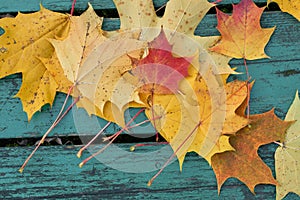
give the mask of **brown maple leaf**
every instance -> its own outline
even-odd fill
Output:
[[[274,141],[283,140],[285,131],[293,123],[280,120],[274,113],[274,108],[266,113],[250,116],[251,125],[242,129],[235,135],[230,137],[230,143],[236,151],[229,151],[217,154],[212,157],[212,167],[216,175],[219,193],[221,188],[221,187],[226,180],[231,177],[235,177],[246,184],[252,193],[254,193],[254,189],[257,184],[277,184],[276,180],[273,178],[271,170],[269,168],[258,155],[257,151],[260,146],[270,143]]]

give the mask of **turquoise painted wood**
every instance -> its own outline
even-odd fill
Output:
[[[184,172],[180,173],[177,162],[171,163],[150,188],[146,186],[147,182],[157,171],[171,153],[166,146],[143,147],[134,152],[129,152],[129,147],[135,144],[115,144],[120,150],[112,154],[110,150],[101,155],[98,159],[94,159],[81,169],[77,165],[82,160],[75,157],[79,146],[45,146],[41,148],[29,163],[23,174],[16,173],[25,159],[33,149],[33,147],[0,147],[0,199],[22,199],[26,198],[39,199],[167,199],[178,199],[182,198],[201,199],[275,199],[275,187],[268,185],[257,185],[255,197],[244,184],[235,179],[230,179],[225,183],[219,197],[217,191],[216,179],[211,168],[205,161],[194,154],[189,154],[183,167]],[[263,27],[277,27],[265,51],[272,58],[253,61],[248,61],[249,71],[255,82],[251,96],[251,113],[261,113],[275,107],[277,116],[284,117],[297,89],[300,89],[300,23],[288,14],[277,11],[264,12],[261,23]],[[51,125],[63,102],[65,95],[59,93],[52,108],[48,106],[43,107],[41,112],[36,113],[29,124],[19,99],[11,98],[16,94],[21,83],[21,75],[14,75],[0,80],[0,139],[31,137],[38,139],[47,129]],[[51,134],[58,135],[95,134],[99,129],[94,127],[100,124],[104,126],[105,122],[94,117],[90,118],[82,109],[74,109]],[[0,0],[0,15],[18,12],[30,12],[38,10],[40,1],[34,0]],[[217,22],[214,14],[209,14],[202,20],[195,33],[202,36],[219,35],[218,31],[215,29]],[[43,0],[42,4],[47,8],[56,11],[69,12],[72,1],[66,0]],[[274,163],[273,156],[276,145],[266,145],[259,150],[261,156],[274,172]],[[116,9],[111,0],[95,0],[90,2],[99,13],[103,13],[107,10]],[[102,29],[109,30],[116,30],[119,26],[119,18],[106,18]],[[233,60],[229,63],[239,71],[244,72],[243,60]],[[86,8],[88,0],[77,0],[76,9],[80,13]],[[134,132],[138,134],[153,134],[153,128],[146,126]],[[118,168],[136,171],[148,168],[156,170],[145,173],[130,173],[124,172]],[[161,7],[167,0],[158,0],[154,2],[155,7]],[[107,132],[113,134],[119,127],[112,125]],[[296,194],[290,194],[284,199],[300,199]],[[245,75],[234,75],[229,79],[245,79]],[[221,4],[235,3],[239,0],[223,0]],[[257,0],[254,2],[265,3],[265,0]],[[87,157],[90,153],[86,152],[83,157]],[[133,162],[137,166],[130,166]],[[166,152],[163,156],[160,152]],[[106,164],[102,162],[106,159]]]
[[[78,164],[81,160],[75,157],[78,147],[70,148],[59,146],[52,146],[48,147],[42,147],[21,175],[16,171],[28,154],[32,151],[32,147],[14,148],[1,148],[1,157],[0,196],[1,199],[39,198],[40,199],[180,199],[184,198],[195,199],[245,199],[249,200],[260,199],[275,200],[275,187],[270,185],[258,185],[255,190],[256,197],[242,183],[235,179],[230,179],[226,181],[219,196],[218,195],[215,177],[211,168],[204,160],[194,154],[188,155],[184,164],[183,172],[179,171],[177,162],[171,163],[153,183],[151,187],[147,187],[147,182],[157,171],[145,173],[128,173],[117,170],[102,163],[96,159],[91,160],[85,167],[79,169]],[[140,148],[135,152],[128,152],[127,156],[122,156],[122,160],[113,159],[111,154],[104,154],[101,158],[102,162],[106,159],[116,165],[124,165],[130,154],[147,154],[148,156],[143,159],[136,159],[135,169],[142,165],[150,165],[149,159],[155,150],[164,148],[166,146],[157,146]],[[264,147],[262,157],[269,166],[273,166],[272,151],[273,153],[273,146],[270,147]],[[164,157],[158,158],[154,157],[152,160],[158,168],[169,155],[167,153]],[[127,152],[132,144],[116,144],[120,148]],[[292,200],[299,199],[295,194],[289,194],[284,200]],[[87,153],[82,156],[87,157]],[[118,153],[113,155],[117,157]]]

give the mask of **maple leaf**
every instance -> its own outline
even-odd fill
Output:
[[[230,82],[223,86],[226,93],[223,97],[221,89],[210,88],[213,86],[205,87],[205,83],[211,84],[211,82],[207,80],[207,77],[201,77],[195,84],[194,88],[200,107],[200,112],[201,124],[197,132],[194,145],[191,146],[191,150],[197,153],[211,163],[211,156],[217,153],[234,149],[228,142],[229,137],[228,135],[234,134],[249,123],[247,118],[237,115],[236,111],[240,105],[244,102],[247,96],[247,87],[245,82],[239,81]]]
[[[121,24],[120,31],[125,31],[137,29],[141,29],[140,40],[151,42],[159,33],[162,26],[164,29],[168,40],[172,45],[174,53],[175,52],[182,57],[186,57],[190,56],[197,51],[204,56],[201,60],[206,60],[208,59],[214,62],[214,71],[216,74],[231,73],[235,73],[228,64],[228,63],[231,58],[219,54],[215,54],[207,49],[212,46],[217,42],[219,37],[212,36],[210,37],[202,37],[193,35],[197,26],[205,15],[214,4],[210,3],[206,0],[172,0],[168,1],[163,17],[158,17],[155,12],[152,0],[136,0],[130,1],[118,0],[114,0],[117,9],[120,17]],[[175,31],[177,35],[174,36]],[[183,34],[185,38],[182,39]],[[211,55],[214,59],[210,58]],[[110,34],[116,34],[114,32]]]
[[[72,86],[73,84],[64,74],[64,72],[55,53],[49,57],[45,58],[46,57],[39,57],[39,59],[42,63],[47,71],[55,80],[55,82],[57,85],[56,91],[62,92],[67,94],[69,90]]]
[[[90,10],[87,14],[79,17],[72,17],[70,20],[71,24],[69,36],[64,40],[50,40],[51,44],[54,46],[57,58],[67,79],[73,84],[74,90],[72,95],[76,97],[80,96],[86,98],[90,104],[86,108],[84,103],[78,103],[82,106],[91,114],[97,115],[105,119],[116,121],[112,119],[113,113],[104,111],[105,104],[109,102],[114,103],[111,106],[115,113],[121,113],[114,115],[120,120],[120,125],[124,125],[123,114],[124,106],[132,101],[139,102],[138,95],[133,94],[133,90],[136,87],[122,80],[122,75],[127,71],[132,69],[131,61],[127,54],[134,54],[135,50],[139,54],[145,43],[131,38],[133,33],[123,34],[117,37],[107,38],[101,29],[102,19],[98,17],[94,11]],[[94,103],[95,111],[91,110]],[[109,113],[104,117],[103,113]],[[101,109],[99,113],[97,109]]]
[[[57,57],[55,53],[49,58],[39,58],[46,68],[47,70],[55,80],[57,84],[57,91],[62,92],[66,94],[68,94],[69,91],[73,84],[65,75],[63,70]],[[85,97],[81,97],[79,101],[76,104],[77,108],[78,107],[84,108],[89,115],[93,115],[100,116],[102,115],[102,113],[90,100]],[[75,91],[74,94],[79,94],[79,91]],[[73,89],[76,90],[76,88]]]
[[[197,73],[205,71],[209,68],[210,79],[214,80],[219,78],[218,74],[227,74],[234,73],[227,63],[231,58],[207,50],[218,40],[218,37],[204,37],[194,36],[194,30],[206,13],[214,4],[209,3],[205,0],[177,1],[169,1],[166,6],[165,15],[161,18],[157,17],[153,8],[152,1],[129,1],[127,5],[123,1],[114,1],[118,10],[121,22],[121,31],[133,29],[141,29],[140,40],[151,41],[157,35],[161,27],[163,27],[169,42],[172,46],[172,50],[175,55],[180,55],[180,57],[188,57],[194,54],[194,52],[199,52],[198,64],[193,63],[191,68],[195,68]],[[188,113],[183,107],[183,115],[179,115],[173,120],[171,115],[165,117],[167,125],[163,123],[164,119],[152,121],[154,126],[162,135],[165,130],[166,137],[175,138],[173,129],[179,128],[180,118],[189,118],[184,113]],[[193,135],[188,136],[190,125],[175,137],[180,139],[173,140],[171,145],[180,161],[180,168],[185,156],[181,157],[181,151],[185,155],[188,144]],[[211,135],[209,131],[207,142],[203,142],[205,147],[201,150],[197,149],[196,151],[200,152],[204,155],[208,155],[208,160],[210,160],[209,152],[214,146],[218,146],[215,151],[230,150],[232,149],[228,142],[228,138],[222,138],[222,145],[214,145],[219,138],[220,132]],[[161,101],[157,98],[167,98],[160,95],[159,97],[154,94],[144,104],[150,103],[149,107],[146,111],[148,118],[151,119],[164,115],[166,113],[161,113],[159,108],[166,106],[172,110],[172,104],[166,99],[160,106],[155,106],[157,102]],[[193,101],[188,94],[192,91],[178,89],[185,97],[182,103],[189,103]],[[220,80],[213,84],[217,92],[221,90],[226,80]],[[158,90],[149,84],[147,89],[156,91]],[[178,88],[178,81],[174,81],[175,85]],[[179,102],[174,107],[179,109]],[[217,128],[222,129],[220,122]],[[130,16],[140,16],[136,19]],[[215,110],[222,109],[221,105]],[[207,96],[207,101],[210,101],[210,97]],[[154,77],[152,82],[157,82]],[[243,126],[248,123],[240,123]],[[199,143],[202,143],[203,139],[202,137]],[[130,9],[130,14],[126,12]],[[133,9],[138,7],[141,9]],[[171,113],[166,111],[169,115]],[[208,112],[207,115],[212,114]],[[156,128],[156,121],[158,124]]]
[[[122,0],[113,0],[114,4],[115,4],[119,14],[121,22],[120,26],[120,30],[127,31],[125,30],[130,30],[142,27],[142,26],[147,27],[151,27],[153,23],[154,24],[157,23],[157,20],[155,11],[152,0],[137,0],[130,2]]]
[[[257,151],[260,146],[270,143],[274,141],[283,140],[284,134],[287,129],[291,124],[291,122],[285,122],[276,117],[274,113],[274,108],[266,113],[250,116],[251,124],[238,131],[236,135],[230,136],[230,143],[235,150],[216,154],[212,156],[212,167],[216,175],[218,186],[218,191],[220,192],[221,187],[226,180],[231,177],[235,177],[247,185],[251,192],[254,193],[254,187],[258,184],[277,184],[276,180],[273,177],[271,171],[258,155]]]
[[[152,106],[145,110],[145,114],[149,119],[153,119],[152,123],[155,128],[165,140],[169,143],[176,155],[180,163],[179,164],[181,170],[182,168],[182,164],[185,156],[188,150],[194,141],[196,134],[193,130],[198,126],[200,119],[199,109],[199,105],[195,104],[195,105],[188,103],[186,100],[188,97],[180,93],[176,94],[162,95],[154,95],[153,100]]]
[[[74,83],[71,82],[65,75],[62,67],[61,66],[56,54],[53,54],[52,57],[48,58],[40,58],[40,59],[47,69],[50,74],[54,77],[58,85],[57,91],[62,92],[67,94]],[[104,115],[106,120],[111,121],[116,121],[113,112],[110,108],[112,107],[112,105],[108,106],[106,104],[107,108],[106,110],[103,106],[103,112],[101,112],[99,108],[89,99],[87,97],[81,96],[79,101],[76,104],[77,107],[80,107],[86,110],[89,115],[103,116]],[[109,76],[107,77],[106,76],[107,81],[104,83],[104,87],[100,87],[103,89],[107,90],[107,94],[108,92],[108,88],[115,80],[108,81],[108,78],[108,77],[112,78],[114,77]],[[78,88],[73,88],[74,91],[73,94],[74,97],[78,96],[81,92],[76,89]],[[130,106],[133,107],[141,106],[141,104],[135,104],[131,103]],[[111,70],[105,71],[109,74],[112,71],[114,71],[110,69]],[[101,95],[101,92],[99,92],[98,95]],[[118,76],[115,78],[119,78]]]
[[[199,64],[202,65],[206,65],[209,63],[213,64],[213,70],[214,74],[218,75],[219,74],[238,74],[238,72],[234,71],[228,64],[232,57],[227,56],[208,50],[212,46],[219,41],[220,37],[218,36],[202,37],[198,36],[194,36],[193,40],[197,41],[202,47],[201,51],[198,53],[201,54],[201,59],[199,59]],[[223,82],[226,83],[226,81]]]
[[[230,16],[224,13],[217,9],[217,13],[218,23],[217,28],[221,34],[221,40],[214,46],[210,50],[232,57],[237,58],[242,58],[250,60],[264,58],[269,57],[264,53],[264,48],[268,42],[275,28],[266,28],[262,29],[260,25],[260,18],[263,11],[265,7],[260,8],[256,6],[252,0],[243,0],[238,4],[233,6],[233,14]]]
[[[179,31],[178,32],[192,35],[197,26],[201,20],[205,15],[210,8],[215,5],[205,0],[171,0],[167,3],[164,16],[161,18],[157,17],[153,4],[152,0],[135,0],[130,2],[126,2],[126,4],[124,0],[113,0],[116,6],[121,20],[121,25],[120,29],[124,31],[134,29],[146,27],[155,27],[159,28],[162,26],[166,29]],[[142,35],[143,39],[148,38],[145,40],[149,41],[153,40],[153,32],[148,34]],[[156,35],[157,35],[160,29],[156,29]]]
[[[247,88],[245,83],[236,81],[225,85],[225,89],[226,93],[223,93],[217,82],[213,83],[214,76],[212,72],[208,71],[206,75],[202,76],[197,76],[195,81],[192,77],[187,84],[194,86],[191,88],[187,87],[182,84],[188,80],[185,79],[180,86],[179,101],[177,95],[154,95],[149,109],[146,109],[145,113],[149,119],[157,119],[152,122],[157,130],[171,146],[178,158],[181,169],[186,153],[192,151],[196,152],[203,157],[210,163],[211,156],[216,153],[231,150],[233,150],[227,139],[230,138],[224,134],[233,134],[248,124],[248,120],[235,114],[235,110],[242,104],[247,96]],[[190,89],[195,91],[191,93]],[[208,81],[210,85],[207,87]],[[193,70],[190,71],[193,75]]]
[[[293,192],[300,195],[300,168],[299,164],[300,158],[300,103],[299,96],[297,90],[295,98],[292,104],[289,109],[285,119],[287,121],[298,120],[289,127],[287,131],[284,139],[282,142],[280,147],[278,147],[275,153],[275,166],[276,176],[278,183],[276,190],[276,199],[281,199],[285,197],[289,192]]]
[[[267,3],[268,4],[272,2],[276,2],[279,6],[282,11],[290,14],[300,21],[300,11],[299,13],[300,7],[300,1],[298,0],[292,0],[294,1],[286,0],[268,0]]]
[[[67,35],[69,28],[69,16],[67,15],[53,12],[41,7],[40,11],[30,14],[24,14],[20,13],[14,18],[6,18],[0,19],[0,26],[6,31],[1,37],[0,47],[5,50],[0,52],[0,79],[11,74],[22,73],[22,85],[16,96],[21,99],[25,113],[26,111],[29,121],[34,113],[39,110],[43,105],[48,104],[52,105],[56,93],[57,83],[38,58],[42,56],[47,57],[53,54],[54,50],[47,39],[56,37],[63,38]]]
[[[178,89],[179,83],[184,77],[188,76],[188,69],[191,63],[192,58],[179,57],[175,57],[172,53],[172,47],[169,43],[162,28],[160,34],[152,41],[148,45],[149,51],[147,56],[141,60],[133,59],[133,62],[136,67],[130,72],[139,79],[137,84],[142,85],[138,92],[142,93],[168,94],[176,93]]]
[[[88,48],[84,47],[86,55],[88,55],[91,50],[98,44],[106,40],[102,34],[101,26],[103,19],[98,17],[90,4],[89,7],[81,16],[77,17],[72,17],[71,20],[72,30],[72,34],[76,34],[79,29],[83,28],[84,23],[88,29],[94,28],[94,31],[92,31],[91,38],[89,41]],[[72,86],[73,87],[74,81],[70,76],[70,73],[66,73],[66,68],[70,68],[74,66],[74,62],[70,61],[69,65],[64,65],[65,69],[62,68],[60,61],[56,54],[54,54],[48,58],[41,57],[39,58],[46,68],[47,70],[54,78],[57,84],[57,91],[62,92],[67,94]],[[85,109],[89,115],[103,116],[103,115],[99,108],[95,106],[93,101],[85,96],[81,96],[79,102],[76,103],[77,107],[81,107]],[[105,114],[107,120],[112,121],[114,118],[111,112],[106,111]],[[64,50],[66,54],[68,54],[65,58],[69,59],[69,55],[73,51],[80,51],[80,47],[76,49],[71,49],[71,52],[66,52],[69,50]],[[73,95],[75,98],[81,94],[77,88],[73,88]],[[77,60],[79,63],[81,58],[79,58],[80,52],[77,55]],[[93,39],[97,40],[98,35],[101,39],[98,41],[92,41]],[[61,40],[50,40],[54,43]],[[75,42],[74,46],[79,47],[78,43]],[[75,39],[77,37],[71,36],[72,39]],[[78,37],[83,36],[84,32]],[[83,57],[85,58],[88,56]],[[80,39],[83,40],[83,38]]]

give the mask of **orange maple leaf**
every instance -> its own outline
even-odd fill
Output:
[[[139,83],[143,84],[140,90],[141,93],[151,93],[151,91],[157,94],[171,94],[177,91],[179,83],[183,78],[188,76],[188,69],[191,64],[193,57],[175,57],[172,53],[172,46],[166,37],[165,33],[162,28],[160,34],[152,41],[148,43],[149,48],[149,52],[147,56],[143,59],[139,60],[132,59],[133,63],[136,67],[132,70],[132,74],[138,78]]]
[[[263,161],[259,156],[257,152],[258,148],[262,145],[270,143],[277,140],[283,141],[285,130],[294,122],[288,122],[280,120],[274,113],[274,108],[271,111],[261,114],[250,116],[251,126],[248,126],[242,129],[235,135],[230,137],[230,143],[235,150],[216,154],[212,158],[212,167],[216,175],[218,186],[218,191],[220,192],[221,187],[226,180],[231,177],[235,177],[246,184],[252,193],[254,193],[254,189],[257,184],[277,184],[277,181],[273,178],[272,173],[268,166]]]
[[[233,11],[231,16],[224,13],[217,9],[217,13],[218,23],[217,28],[220,32],[222,37],[219,43],[212,47],[211,50],[222,54],[236,58],[243,58],[249,60],[264,58],[269,57],[265,54],[264,49],[270,38],[275,28],[261,28],[260,23],[260,18],[265,7],[260,8],[255,5],[252,0],[243,0],[238,4],[233,6]]]

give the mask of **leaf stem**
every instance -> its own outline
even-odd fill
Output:
[[[62,114],[64,109],[65,109],[67,102],[67,101],[69,98],[75,86],[76,85],[72,85],[69,89],[66,97],[60,111],[57,116],[54,122],[52,123],[54,123],[60,118]]]
[[[151,108],[152,118],[154,119],[154,115],[155,115],[154,110],[153,103],[154,105],[154,89],[152,89],[151,92],[151,98],[152,104]],[[154,120],[153,122],[153,126],[155,130],[156,134],[155,132],[156,138],[156,142],[158,142],[159,136],[158,137],[158,132],[156,126],[156,121]]]
[[[169,144],[169,142],[156,142],[154,143],[149,143],[151,144],[147,143],[141,143],[131,146],[130,149],[131,153],[133,151],[135,151],[136,147],[151,146],[155,146]]]
[[[285,144],[275,141],[272,142],[280,146],[281,147],[285,146],[283,145]]]
[[[164,4],[155,11],[156,13],[160,11],[161,9],[165,8],[167,3]]]
[[[40,145],[44,143],[45,139],[48,135],[57,125],[66,115],[78,101],[79,101],[80,97],[77,97],[67,109],[62,114],[63,107],[64,109],[65,104],[63,106],[61,110],[61,111],[56,119],[50,127],[43,136],[42,138],[36,146],[34,150],[32,152],[27,158],[21,167],[18,171],[21,173],[22,173],[25,167],[34,154],[38,149],[40,146]],[[68,94],[65,101],[66,102],[67,98],[68,100],[69,95]]]
[[[80,168],[84,165],[90,160],[101,153],[106,149],[107,149],[110,144],[112,144],[112,143],[123,131],[127,130],[127,129],[132,122],[145,110],[145,108],[141,108],[143,109],[140,109],[128,123],[120,130],[111,136],[106,138],[106,140],[110,139],[110,141],[102,148],[98,151],[87,158],[80,163],[79,166]]]
[[[162,116],[158,116],[156,117],[152,118],[154,119],[147,119],[143,121],[128,127],[127,128],[127,129],[131,129],[139,126],[148,122],[149,122],[162,118]]]
[[[244,57],[244,64],[247,77],[247,119],[251,118],[250,117],[250,88],[251,90],[250,86],[250,82],[249,82],[251,78],[249,72],[246,60]]]
[[[160,170],[149,180],[147,185],[150,186],[153,182],[161,173],[172,160],[176,155],[177,153],[188,140],[195,132],[199,126],[203,123],[200,121],[183,141],[177,148],[174,152],[164,164]]]
[[[72,16],[73,16],[76,2],[76,0],[73,0],[71,9],[70,14]]]
[[[104,131],[111,123],[112,122],[108,122],[93,138],[84,146],[78,151],[77,156],[79,159],[81,156],[83,151],[93,142],[95,141],[93,140],[96,140]]]
[[[222,0],[217,0],[215,1],[210,3],[215,4],[222,2]]]

